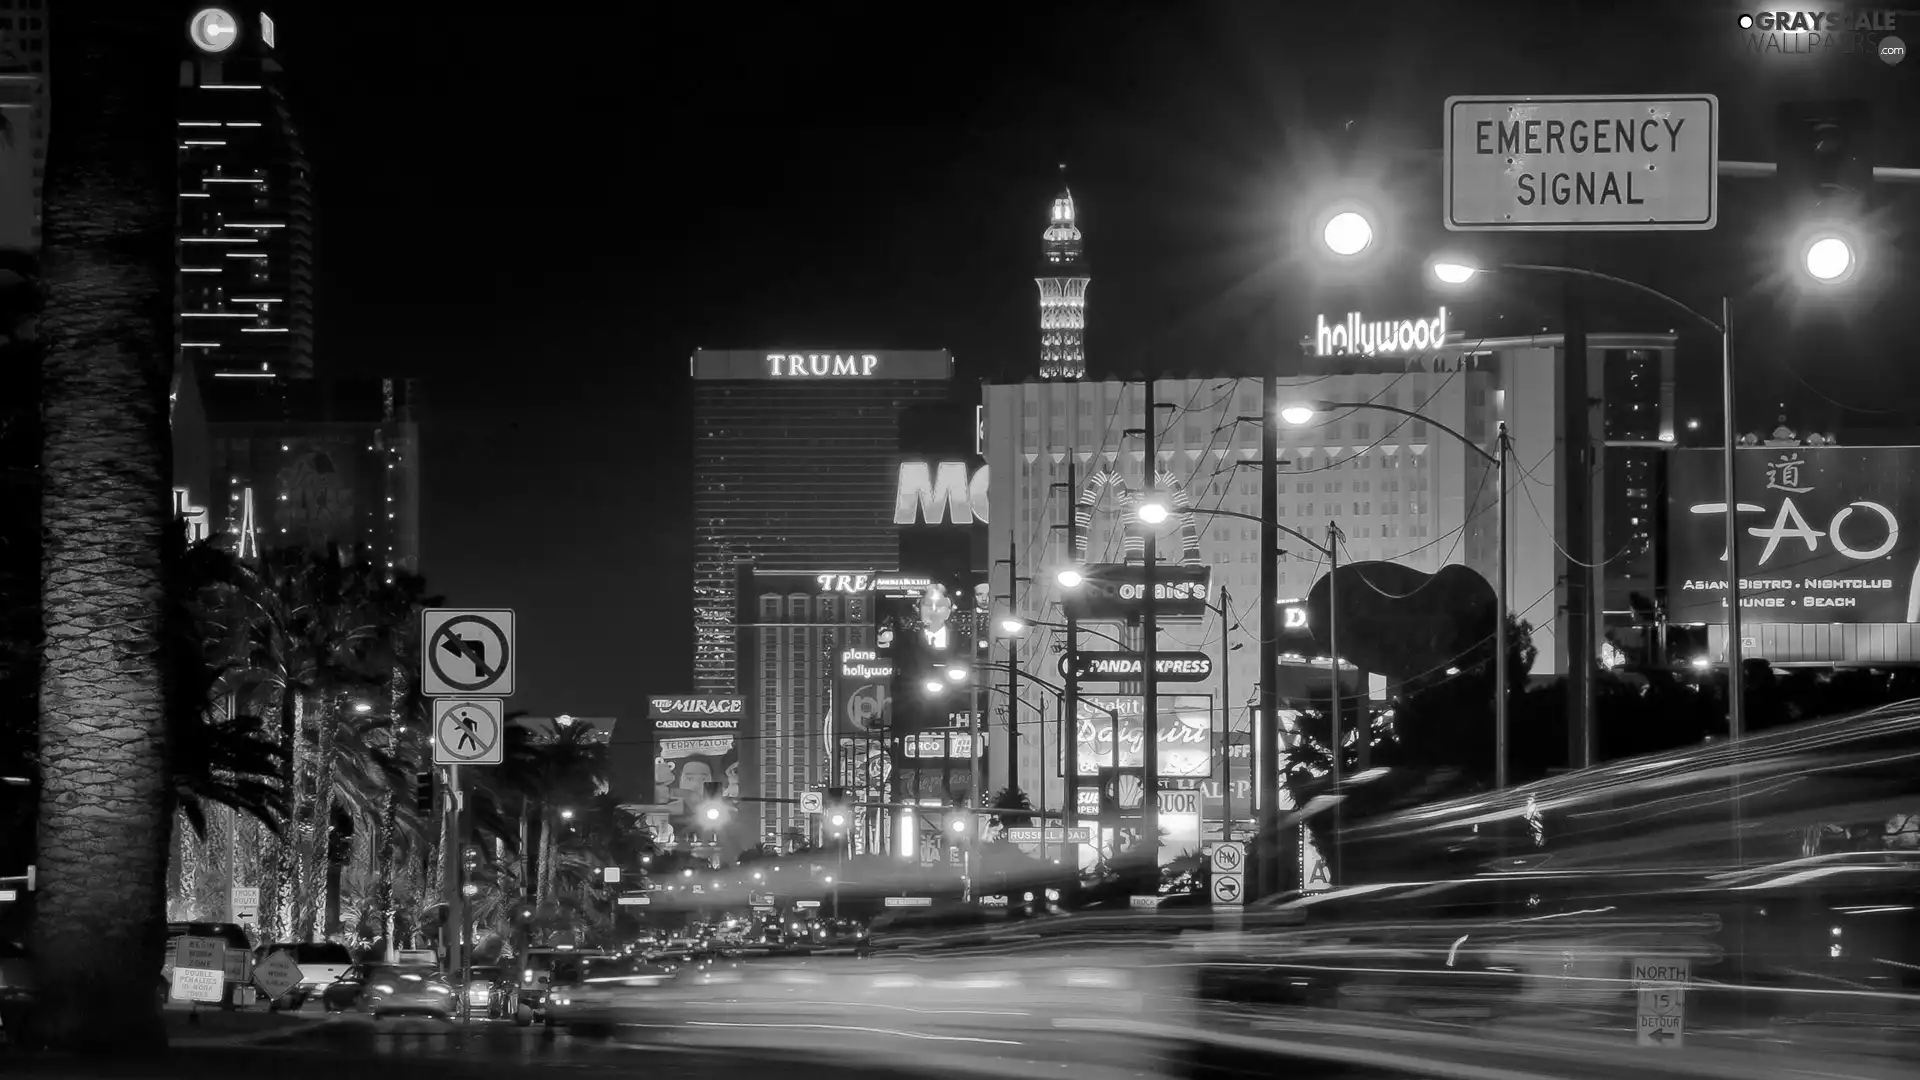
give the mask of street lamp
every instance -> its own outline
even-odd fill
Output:
[[[1590,269],[1548,264],[1501,263],[1498,270],[1568,276],[1613,284],[1656,300],[1703,323],[1721,339],[1722,366],[1724,532],[1726,572],[1727,638],[1729,737],[1738,741],[1743,735],[1742,655],[1735,456],[1737,436],[1735,402],[1735,367],[1731,343],[1730,302],[1723,294],[1718,321],[1665,293],[1641,283]],[[1816,232],[1805,250],[1808,275],[1833,284],[1852,274],[1853,247],[1833,232]],[[1490,270],[1460,259],[1433,262],[1433,275],[1443,283],[1460,284]],[[1822,280],[1815,270],[1816,263],[1822,272],[1842,275]],[[1580,658],[1581,663],[1590,663],[1593,658]],[[1502,530],[1506,523],[1502,507]],[[1502,458],[1506,455],[1503,435]]]
[[[1823,233],[1811,239],[1804,251],[1804,268],[1809,277],[1824,284],[1842,284],[1852,276],[1857,266],[1857,261],[1851,244],[1844,237]]]
[[[1169,516],[1169,509],[1161,493],[1156,491],[1150,494],[1136,506],[1136,515],[1141,522],[1151,525],[1163,524]]]
[[[1056,580],[1061,587],[1070,589],[1077,588],[1085,582],[1084,574],[1078,569],[1071,566],[1057,571]]]
[[[1495,467],[1497,484],[1498,543],[1496,576],[1495,701],[1495,787],[1500,790],[1508,786],[1509,753],[1508,670],[1508,564],[1509,560],[1506,463],[1509,455],[1507,427],[1503,420],[1498,426],[1495,452],[1491,453],[1460,432],[1419,412],[1377,402],[1339,402],[1317,401],[1286,406],[1280,410],[1282,420],[1297,427],[1321,413],[1340,409],[1386,411],[1422,421],[1447,434]],[[1460,264],[1436,264],[1436,276],[1440,265],[1454,266],[1472,276],[1472,269]],[[1339,659],[1336,651],[1334,658],[1336,673]],[[1330,588],[1330,610],[1333,595]]]
[[[1374,242],[1374,232],[1371,223],[1365,215],[1355,210],[1346,210],[1334,214],[1328,219],[1322,230],[1322,239],[1325,245],[1333,254],[1344,257],[1356,256],[1366,251]]]

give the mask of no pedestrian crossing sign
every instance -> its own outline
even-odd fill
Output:
[[[503,760],[503,740],[501,736],[504,719],[504,702],[499,699],[469,698],[436,698],[433,702],[434,744],[434,763],[449,765],[497,765]]]
[[[1718,102],[1713,94],[1665,95],[1450,97],[1445,102],[1443,181],[1445,227],[1457,231],[1665,231],[1710,230],[1716,226],[1719,149]]]

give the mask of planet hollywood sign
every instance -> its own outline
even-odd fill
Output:
[[[1448,310],[1443,306],[1433,318],[1380,321],[1369,321],[1359,312],[1350,312],[1343,321],[1329,324],[1324,315],[1316,316],[1316,328],[1312,338],[1314,356],[1351,355],[1378,356],[1407,355],[1443,347],[1448,341]]]

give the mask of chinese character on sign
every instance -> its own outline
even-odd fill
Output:
[[[1766,466],[1767,488],[1792,493],[1804,493],[1812,490],[1811,486],[1800,486],[1800,468],[1806,462],[1796,453],[1788,453]]]

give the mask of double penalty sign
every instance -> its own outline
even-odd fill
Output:
[[[1665,96],[1600,96],[1450,97],[1445,102],[1444,226],[1455,231],[1706,231],[1716,226],[1719,138],[1717,97],[1702,94]]]

